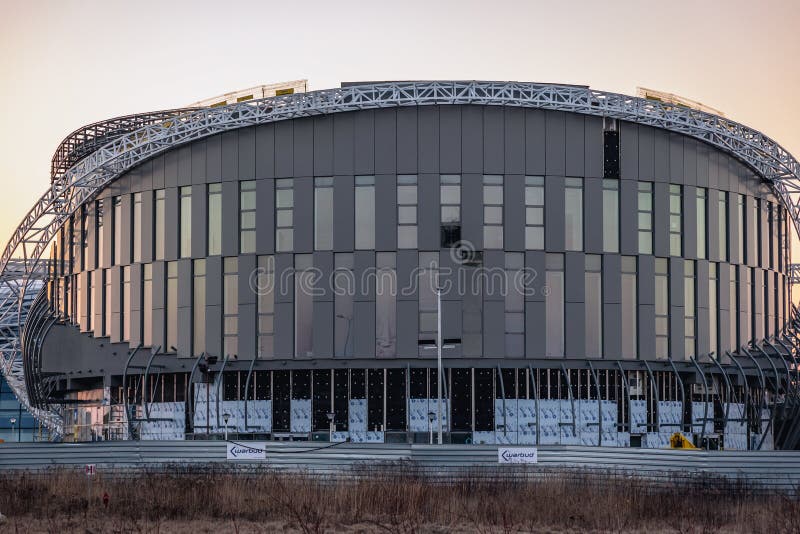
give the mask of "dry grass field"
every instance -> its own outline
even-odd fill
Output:
[[[547,477],[523,481],[503,479],[479,473],[465,474],[446,483],[421,475],[412,465],[362,471],[359,477],[333,480],[318,476],[280,473],[268,470],[245,472],[176,468],[147,473],[139,471],[112,475],[100,473],[92,479],[91,491],[84,474],[59,469],[46,474],[0,473],[0,512],[6,516],[0,532],[179,532],[195,534],[206,532],[375,532],[398,533],[429,532],[760,532],[800,532],[800,500],[795,496],[764,494],[745,487],[707,479],[668,486],[634,478],[583,472],[550,473]],[[103,504],[103,496],[108,494],[108,505]]]

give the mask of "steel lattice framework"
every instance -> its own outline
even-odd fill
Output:
[[[21,402],[30,408],[30,401],[25,387],[19,334],[23,323],[26,294],[35,280],[40,259],[58,231],[76,210],[124,172],[161,153],[181,145],[229,130],[303,117],[368,109],[433,105],[480,105],[546,109],[613,118],[651,126],[686,135],[711,145],[743,162],[769,183],[780,200],[788,209],[796,230],[800,233],[800,165],[794,157],[776,142],[762,133],[726,118],[671,104],[576,86],[515,82],[456,81],[452,82],[428,81],[424,82],[393,82],[359,85],[269,98],[168,116],[133,131],[100,128],[105,144],[99,147],[91,138],[93,152],[71,146],[71,153],[88,154],[63,173],[54,178],[50,187],[29,211],[15,231],[0,257],[0,274],[5,272],[12,257],[21,257],[24,279],[14,283],[0,276],[0,342],[1,368]],[[56,413],[34,408],[34,412],[56,433],[61,432]],[[127,123],[137,122],[129,117]]]

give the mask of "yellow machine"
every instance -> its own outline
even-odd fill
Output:
[[[670,438],[670,448],[677,449],[697,449],[689,439],[679,432],[674,432]]]

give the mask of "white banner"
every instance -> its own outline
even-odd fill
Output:
[[[255,442],[235,443],[227,442],[227,460],[266,460],[266,442]]]
[[[538,463],[538,452],[536,447],[498,447],[498,463],[502,464],[517,463]]]

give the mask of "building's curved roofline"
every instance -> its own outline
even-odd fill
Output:
[[[0,273],[4,272],[12,257],[23,257],[26,273],[32,273],[57,232],[76,210],[124,172],[157,155],[184,144],[235,129],[297,118],[368,109],[431,105],[478,105],[546,109],[619,119],[660,128],[700,140],[740,160],[769,182],[776,194],[789,210],[796,229],[800,228],[800,165],[790,153],[763,133],[722,117],[676,105],[576,86],[518,82],[445,81],[411,82],[363,84],[249,101],[215,108],[204,108],[141,127],[134,131],[125,131],[89,154],[53,180],[49,188],[30,210],[15,231],[0,257]],[[28,407],[30,403],[25,389],[19,335],[23,321],[23,307],[25,292],[35,278],[28,275],[20,287],[13,287],[0,301],[0,367],[22,402]],[[18,306],[7,306],[4,299],[15,299]]]

